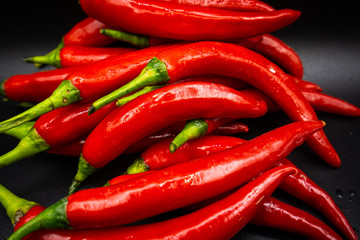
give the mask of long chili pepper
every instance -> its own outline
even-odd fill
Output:
[[[91,47],[71,45],[69,46],[65,46],[58,50],[46,55],[42,56],[36,56],[30,57],[23,59],[27,62],[34,63],[51,65],[60,68],[72,67],[93,63],[106,58],[120,55],[129,52],[136,50],[132,48],[116,47]]]
[[[301,145],[307,137],[324,126],[323,121],[306,121],[289,124],[266,133],[238,146],[191,161],[177,164],[167,168],[146,174],[140,178],[136,178],[117,185],[105,187],[82,190],[62,199],[45,210],[32,220],[17,230],[8,240],[15,240],[20,239],[30,233],[43,228],[82,228],[115,226],[132,222],[205,200],[235,188],[252,179],[285,157],[297,146]]]
[[[140,173],[145,171],[158,170],[180,162],[187,161],[206,156],[212,153],[233,147],[246,141],[237,137],[221,136],[205,136],[205,137],[192,141],[187,142],[174,153],[170,153],[168,146],[171,140],[165,140],[151,146],[146,150],[135,160],[133,164],[129,166],[126,172],[129,174]],[[350,239],[357,239],[356,234],[346,218],[329,194],[314,182],[301,170],[297,168],[298,174],[287,177],[280,186],[281,189],[292,195],[320,211],[339,229]],[[277,165],[288,165],[296,167],[293,163],[286,159],[282,159]],[[117,177],[109,181],[114,184],[121,180],[121,177]]]
[[[289,46],[278,38],[272,35],[268,34],[262,34],[262,41],[258,44],[250,47],[251,50],[255,51],[268,58],[279,66],[283,68],[286,72],[296,77],[301,79],[303,76],[303,67],[302,62],[298,54]]]
[[[134,226],[129,226],[104,229],[64,230],[43,230],[35,232],[25,238],[28,240],[33,239],[71,239],[75,240],[98,239],[164,239],[169,237],[179,239],[229,239],[244,227],[254,216],[259,210],[263,204],[286,176],[296,172],[292,167],[277,167],[266,172],[259,177],[248,183],[231,195],[202,209],[193,212],[183,216],[159,222]],[[22,223],[28,220],[36,214],[32,214],[29,217],[25,216]],[[241,215],[241,221],[238,220]]]
[[[300,16],[300,12],[288,9],[275,11],[257,12],[241,12],[198,6],[191,6],[168,1],[118,0],[113,0],[104,2],[96,0],[81,0],[80,5],[87,15],[92,17],[116,29],[120,29],[132,33],[163,38],[195,41],[204,40],[217,40],[222,41],[252,37],[258,35],[275,31],[291,24]]]
[[[91,133],[84,144],[82,156],[80,157],[78,170],[69,191],[71,193],[75,191],[81,183],[91,174],[98,169],[103,167],[108,163],[116,158],[129,146],[144,137],[156,131],[180,121],[198,118],[213,118],[217,117],[230,118],[252,118],[261,116],[265,114],[267,110],[266,105],[261,101],[255,101],[238,91],[218,84],[199,82],[190,82],[170,85],[153,91],[139,97],[133,100],[121,108],[115,110],[98,125]],[[136,131],[132,130],[136,127]]]
[[[52,94],[51,96],[33,107],[20,114],[0,123],[0,133],[18,125],[36,118],[45,113],[61,107],[69,105],[75,102],[92,100],[100,97],[108,93],[130,81],[139,74],[142,68],[144,68],[150,59],[159,52],[168,48],[175,47],[175,45],[162,45],[131,52],[115,57],[99,61],[83,68],[79,71],[73,73],[66,77]]]
[[[94,118],[86,113],[91,103],[79,103],[60,108],[42,115],[35,123],[33,127],[26,136],[21,139],[19,143],[14,149],[0,157],[0,167],[6,166],[12,163],[34,155],[44,151],[74,142],[87,135],[95,128],[97,124],[103,120],[108,114],[116,108],[115,102],[104,107],[104,109],[97,114],[94,114]]]
[[[170,152],[174,153],[179,147],[189,140],[196,139],[208,134],[220,126],[229,122],[234,121],[234,119],[220,118],[214,118],[210,119],[196,119],[188,121],[185,125],[183,130],[178,134],[177,135],[170,144],[169,146]],[[247,131],[246,128],[245,131]]]
[[[252,224],[269,227],[280,229],[280,230],[290,232],[301,235],[308,239],[327,240],[343,239],[329,227],[324,223],[320,220],[305,212],[297,208],[280,201],[274,198],[270,197],[268,201],[261,205],[261,210],[259,210],[255,216],[249,223]]]
[[[228,43],[212,42],[197,42],[180,46],[176,48],[164,51],[151,60],[147,66],[137,78],[110,94],[94,102],[88,112],[91,113],[106,103],[122,96],[132,89],[142,88],[144,85],[176,81],[191,76],[202,76],[207,74],[220,75],[234,78],[238,78],[251,84],[272,98],[285,112],[293,121],[316,120],[317,118],[316,113],[297,87],[296,83],[289,78],[280,68],[262,56],[254,52],[243,47]],[[324,160],[331,166],[338,167],[341,165],[341,161],[337,153],[327,138],[323,131],[319,131],[312,136],[307,141],[310,147]]]
[[[25,74],[15,75],[10,77],[2,82],[1,87],[0,93],[6,97],[13,100],[17,101],[34,102],[38,102],[42,101],[50,96],[53,92],[59,85],[69,74],[80,70],[83,67],[72,67],[68,68],[63,68],[37,72],[29,74]]]

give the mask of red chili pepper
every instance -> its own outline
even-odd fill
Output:
[[[197,42],[180,46],[160,53],[150,61],[148,65],[138,77],[128,84],[122,87],[110,94],[94,102],[89,111],[90,114],[107,102],[120,97],[127,93],[129,88],[141,88],[151,80],[151,84],[164,84],[164,82],[175,82],[181,79],[193,76],[218,75],[235,78],[238,78],[251,84],[266,94],[276,102],[293,121],[317,120],[316,113],[297,87],[296,83],[291,79],[277,66],[262,56],[252,51],[240,46],[233,44],[217,42]],[[337,153],[322,130],[317,132],[306,141],[310,147],[324,160],[331,166],[338,167],[341,165],[341,161]]]
[[[193,160],[194,159],[207,156],[212,153],[233,147],[246,141],[242,139],[234,137],[218,136],[205,136],[205,137],[192,141],[187,142],[174,153],[170,153],[168,148],[169,144],[169,140],[165,140],[153,145],[140,155],[128,169],[126,173],[139,173],[150,170],[158,170],[180,162]],[[298,174],[287,177],[280,186],[281,189],[319,210],[339,229],[350,239],[357,239],[356,234],[346,218],[329,194],[310,179],[304,172],[297,168]],[[285,158],[277,165],[289,165],[295,167],[295,165]],[[122,180],[121,177],[116,177],[110,181],[113,185]]]
[[[302,62],[298,54],[289,46],[278,38],[272,35],[268,34],[263,34],[262,37],[263,37],[262,41],[258,44],[250,48],[250,49],[259,53],[280,66],[288,73],[296,77],[301,79],[303,76],[303,67]]]
[[[46,209],[31,221],[21,227],[8,240],[17,240],[41,228],[83,228],[116,226],[132,222],[195,203],[215,196],[240,186],[268,169],[287,155],[297,146],[301,145],[307,137],[324,126],[323,122],[319,121],[296,122],[271,131],[240,145],[193,161],[180,163],[164,169],[152,172],[141,177],[116,185],[79,191],[63,199]]]
[[[284,27],[292,23],[300,16],[300,12],[288,9],[275,11],[257,12],[242,12],[186,5],[173,2],[141,0],[122,1],[118,0],[114,1],[81,0],[80,5],[87,15],[92,17],[116,29],[120,29],[132,33],[163,38],[195,41],[204,40],[217,40],[222,41],[246,38],[275,31]]]
[[[342,238],[335,232],[329,227],[320,220],[305,212],[299,209],[282,202],[276,199],[271,197],[268,201],[261,205],[261,208],[250,222],[252,224],[269,227],[280,229],[280,230],[290,232],[304,236],[308,239],[327,240],[337,240],[335,239],[341,240]]]
[[[53,92],[59,85],[69,74],[80,70],[83,66],[77,66],[79,67],[74,67],[55,69],[27,74],[15,75],[10,77],[2,82],[0,92],[5,96],[13,100],[17,101],[34,102],[38,102],[42,101],[50,96]]]
[[[90,64],[109,57],[118,56],[128,52],[136,50],[132,48],[116,47],[89,47],[83,46],[71,45],[69,46],[65,46],[58,50],[43,56],[37,56],[29,57],[24,59],[26,62],[51,65],[60,68],[74,67],[86,64]]]
[[[0,167],[3,167],[20,160],[34,155],[41,152],[60,147],[78,140],[83,137],[88,135],[97,125],[100,122],[112,111],[117,108],[115,102],[104,107],[98,114],[94,114],[94,116],[89,116],[87,113],[90,103],[79,103],[60,108],[42,115],[35,123],[33,127],[26,136],[21,139],[18,145],[14,149],[0,157]]]
[[[217,117],[230,118],[249,118],[258,117],[264,115],[267,109],[265,104],[261,101],[255,101],[240,92],[222,85],[199,82],[190,82],[171,85],[155,90],[139,97],[113,112],[98,125],[87,138],[83,148],[83,153],[80,158],[78,171],[70,188],[70,193],[77,189],[80,183],[96,170],[103,167],[108,163],[120,155],[129,146],[144,137],[156,131],[180,121],[197,118],[213,118]],[[136,127],[136,131],[132,130]]]
[[[174,45],[169,45],[165,46],[160,46],[143,49],[107,59],[102,60],[69,75],[48,98],[22,113],[0,123],[0,133],[28,121],[40,116],[45,113],[57,108],[69,105],[72,103],[83,100],[84,102],[98,98],[110,92],[128,82],[139,74],[141,70],[149,61],[152,57],[161,51],[176,46]]]
[[[296,171],[290,167],[277,167],[266,172],[262,175],[254,180],[248,183],[231,195],[202,209],[183,216],[159,222],[135,226],[121,227],[106,229],[65,230],[43,230],[35,232],[30,235],[26,236],[26,240],[35,239],[54,239],[58,240],[70,238],[74,240],[99,239],[143,239],[162,239],[170,237],[175,237],[178,239],[229,239],[244,227],[254,216],[261,206],[286,176]],[[238,220],[241,215],[241,221]]]

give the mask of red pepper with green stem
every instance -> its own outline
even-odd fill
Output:
[[[170,140],[165,140],[151,146],[140,155],[128,169],[126,173],[139,173],[150,170],[158,170],[180,162],[193,160],[193,159],[207,156],[212,153],[234,147],[245,142],[245,140],[236,137],[222,136],[205,136],[202,138],[188,142],[181,147],[174,153],[170,153],[169,148]],[[298,174],[287,177],[280,186],[281,189],[301,200],[323,213],[348,239],[357,239],[356,234],[346,218],[329,194],[314,182],[301,170],[297,168]],[[284,158],[276,165],[287,165],[297,167],[290,161]],[[111,184],[115,184],[120,180],[121,182],[121,176],[110,180]]]
[[[91,113],[98,109],[101,105],[127,94],[129,89],[140,88],[148,84],[164,84],[164,82],[175,82],[181,79],[193,76],[218,75],[227,77],[238,78],[249,83],[267,95],[276,102],[293,121],[317,120],[317,116],[310,104],[302,94],[295,82],[291,79],[277,66],[262,56],[252,51],[240,46],[234,44],[215,42],[197,42],[184,45],[159,53],[155,58],[151,60],[147,66],[137,78],[110,94],[94,102],[88,112]],[[325,161],[330,165],[334,167],[338,167],[342,164],[340,158],[323,131],[319,131],[312,136],[307,141],[310,147]]]
[[[81,0],[80,5],[87,15],[92,17],[108,25],[112,28],[121,30],[132,33],[163,38],[196,41],[208,40],[223,41],[247,38],[275,31],[291,24],[300,16],[300,12],[288,9],[275,11],[257,12],[243,12],[226,10],[199,6],[192,6],[166,1],[146,1],[138,0],[124,1],[114,0],[110,1],[86,0]]]
[[[149,173],[140,178],[136,178],[113,186],[82,190],[62,199],[45,210],[32,220],[19,228],[8,240],[18,240],[33,232],[42,228],[74,228],[107,227],[125,224],[189,205],[218,195],[240,186],[268,169],[285,157],[297,146],[301,145],[306,138],[323,127],[324,123],[320,121],[312,121],[308,122],[296,122],[271,131],[233,148],[212,154],[192,161],[180,163],[167,168]]]
[[[58,50],[42,56],[38,56],[28,57],[24,59],[27,62],[41,64],[45,64],[54,66],[58,68],[62,68],[73,67],[96,62],[100,60],[115,56],[121,55],[128,52],[136,50],[132,48],[116,47],[91,47],[71,45],[69,46],[65,46]]]
[[[108,93],[130,81],[139,74],[142,68],[144,68],[150,59],[159,52],[168,48],[174,47],[174,45],[167,45],[148,48],[128,53],[115,57],[105,59],[87,66],[82,69],[67,76],[53,93],[48,98],[22,113],[0,123],[0,133],[18,125],[36,118],[45,113],[61,107],[69,105],[75,102],[82,100],[85,102],[98,98]]]
[[[94,129],[88,137],[84,145],[82,155],[79,162],[78,171],[69,190],[70,193],[74,192],[78,187],[88,176],[120,155],[127,148],[144,137],[156,131],[181,121],[197,118],[213,118],[217,117],[230,118],[252,118],[261,116],[265,114],[267,110],[266,105],[261,101],[255,101],[238,91],[219,84],[196,82],[189,82],[170,85],[153,91],[139,97],[131,101],[121,108],[117,109],[110,114]],[[136,127],[136,131],[132,130]]]

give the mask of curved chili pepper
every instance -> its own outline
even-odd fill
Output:
[[[240,145],[193,161],[180,163],[167,168],[149,173],[141,177],[112,186],[82,190],[71,195],[50,206],[31,221],[19,228],[8,240],[15,240],[20,239],[30,233],[43,228],[75,228],[104,227],[120,225],[132,222],[195,203],[215,196],[240,186],[268,169],[287,155],[297,146],[301,145],[307,137],[324,126],[324,122],[318,121],[292,123],[271,131]]]
[[[255,216],[249,223],[252,224],[280,229],[280,230],[295,233],[303,236],[308,239],[327,240],[331,239],[334,240],[336,239],[341,240],[342,238],[329,227],[320,220],[305,212],[295,207],[291,206],[276,199],[271,197],[268,201],[261,206],[261,210],[259,210]]]
[[[221,126],[220,126],[211,133],[211,134],[216,135],[232,135],[249,131],[249,127],[245,124],[241,122],[230,122],[232,123],[225,124]]]
[[[121,55],[128,52],[136,50],[132,48],[116,47],[91,47],[71,45],[62,47],[59,51],[55,51],[50,54],[42,56],[36,56],[30,57],[23,59],[27,62],[34,63],[51,65],[59,68],[63,68],[79,66],[85,64],[90,64],[98,61],[104,59],[115,56]]]
[[[172,165],[179,162],[193,160],[193,159],[207,156],[211,153],[233,147],[246,141],[236,137],[212,136],[205,136],[205,137],[192,141],[190,141],[180,147],[178,151],[173,154],[171,154],[168,148],[169,140],[165,140],[153,145],[140,155],[128,169],[126,173],[139,173],[150,170],[158,170]],[[341,230],[348,239],[357,239],[356,233],[354,231],[346,218],[329,194],[309,178],[304,172],[297,168],[298,174],[290,176],[284,180],[280,187],[283,190],[299,199],[322,212],[337,228]],[[282,159],[277,165],[289,165],[295,167],[297,167],[287,159]],[[115,178],[110,181],[112,183],[116,183],[122,178]]]
[[[34,102],[38,102],[42,101],[50,96],[53,92],[59,85],[68,75],[72,73],[80,70],[83,66],[77,66],[79,67],[74,67],[55,69],[27,74],[15,75],[10,77],[2,82],[0,92],[5,96],[13,100],[17,101]]]
[[[82,103],[70,105],[47,113],[41,116],[35,123],[33,127],[26,136],[21,139],[18,145],[14,149],[0,157],[0,167],[3,167],[20,160],[34,155],[38,153],[62,146],[73,142],[89,134],[105,117],[107,115],[116,108],[115,102],[106,106],[105,106],[103,110],[93,116],[90,116],[86,113],[91,103]]]
[[[96,0],[81,0],[80,5],[87,15],[92,17],[116,29],[120,29],[132,33],[163,38],[195,41],[204,40],[215,40],[222,41],[246,38],[275,31],[291,24],[300,16],[300,12],[288,9],[275,11],[257,12],[242,12],[210,8],[206,8],[199,6],[192,6],[164,1],[123,0],[109,1],[104,2]]]
[[[161,52],[155,58],[151,60],[147,66],[137,78],[110,94],[94,102],[88,112],[91,113],[114,98],[118,98],[128,93],[128,89],[138,89],[148,84],[152,85],[167,82],[173,82],[191,76],[218,75],[235,78],[238,78],[251,84],[272,98],[284,111],[293,121],[316,120],[317,118],[316,114],[312,107],[299,90],[295,82],[291,79],[277,66],[262,56],[252,51],[240,46],[234,44],[215,42],[197,42],[180,46],[176,48]],[[341,161],[337,153],[322,130],[317,132],[306,141],[310,147],[325,161],[331,166],[338,167],[341,165]]]
[[[102,60],[85,67],[79,71],[73,73],[66,77],[52,94],[51,96],[33,107],[20,114],[0,123],[0,133],[5,131],[11,128],[38,117],[45,113],[60,107],[66,106],[81,100],[85,102],[94,99],[98,98],[110,92],[128,82],[139,74],[141,70],[148,62],[152,57],[161,51],[176,46],[174,45],[161,46],[153,47],[131,52],[115,57]]]
[[[118,156],[129,146],[144,137],[156,131],[180,121],[197,118],[213,118],[217,117],[232,118],[247,118],[258,117],[264,115],[267,109],[263,101],[255,101],[240,92],[222,85],[199,82],[190,82],[171,85],[152,91],[133,100],[121,108],[117,109],[101,122],[91,133],[88,137],[84,145],[82,155],[79,162],[78,171],[69,190],[70,193],[77,189],[81,182],[85,180],[88,176],[98,169],[103,167]],[[132,130],[136,127],[136,131]]]
[[[129,238],[134,239],[162,239],[170,237],[175,237],[179,239],[229,239],[244,227],[253,217],[260,208],[260,207],[286,176],[296,172],[292,167],[277,167],[266,172],[259,177],[248,183],[231,195],[202,209],[183,216],[159,222],[135,226],[121,227],[106,229],[66,230],[43,230],[35,232],[25,238],[28,240],[33,239],[57,239],[57,240],[70,238],[74,240],[99,239],[125,239]],[[241,215],[241,221],[238,220]]]
[[[302,62],[298,54],[289,46],[278,38],[272,35],[268,34],[262,34],[262,41],[258,44],[250,47],[250,49],[257,52],[266,57],[281,67],[288,73],[296,77],[301,79],[303,76],[303,67]]]

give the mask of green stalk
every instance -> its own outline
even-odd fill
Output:
[[[22,217],[33,207],[39,204],[37,204],[37,203],[21,198],[15,195],[7,189],[2,185],[0,183],[0,202],[5,209],[7,213],[7,214],[13,225]]]
[[[5,91],[5,85],[4,85],[6,80],[8,79],[6,79],[2,81],[0,87],[0,94],[5,97],[7,97]]]
[[[150,45],[149,38],[144,36],[133,34],[121,31],[109,29],[102,29],[101,28],[100,33],[104,35],[112,38],[118,40],[129,43],[137,47],[144,48],[149,47]]]
[[[20,140],[26,136],[34,125],[36,123],[33,121],[29,122],[27,122],[15,127],[4,132],[7,135],[12,136]]]
[[[82,155],[81,155],[79,160],[77,173],[76,174],[70,186],[68,191],[68,195],[70,195],[74,193],[79,187],[83,181],[85,181],[86,178],[98,170],[99,169],[95,168],[88,163],[86,161],[83,157]]]
[[[1,156],[0,157],[0,168],[1,168],[28,157],[30,157],[36,154],[47,150],[50,148],[49,146],[43,138],[38,134],[34,128],[32,128],[28,134],[24,137],[23,137],[19,143],[14,149],[7,153]]]
[[[157,89],[163,87],[163,85],[158,85],[154,86],[147,86],[133,94],[122,98],[117,101],[116,104],[119,107],[127,103],[140,96]]]
[[[171,153],[173,153],[181,146],[185,143],[190,140],[199,138],[205,135],[208,129],[208,125],[205,120],[199,119],[194,119],[196,120],[191,120],[187,122],[182,131],[176,136],[172,142],[169,147]]]
[[[142,157],[137,157],[132,164],[127,168],[126,173],[127,174],[134,174],[148,171],[149,170],[149,166],[145,163]]]
[[[33,107],[16,116],[2,122],[0,122],[0,133],[1,133],[21,124],[32,120],[42,115],[43,114],[60,107],[66,106],[70,104],[81,100],[80,91],[72,84],[70,80],[64,80],[59,86],[53,93],[50,97],[39,103]]]
[[[99,99],[92,104],[89,109],[89,115],[93,113],[97,110],[106,105],[131,93],[143,88],[147,86],[167,83],[170,78],[167,72],[165,63],[154,57],[147,65],[142,71],[139,76],[127,84],[118,89],[111,93]]]
[[[55,49],[45,55],[41,56],[36,56],[23,58],[25,59],[23,60],[30,63],[34,63],[36,67],[40,67],[39,68],[45,65],[51,65],[60,68],[61,66],[60,51],[64,46],[64,45],[63,38]]]
[[[46,209],[31,220],[22,226],[7,239],[10,240],[20,240],[29,234],[33,232],[44,228],[47,229],[54,229],[58,228],[65,229],[69,229],[71,228],[68,221],[66,213],[67,202],[67,198],[64,198],[59,201]]]

